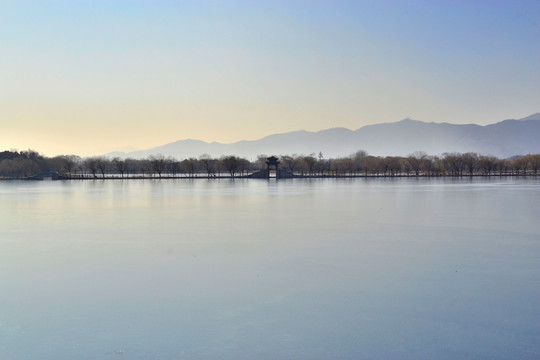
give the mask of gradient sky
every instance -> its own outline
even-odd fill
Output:
[[[408,117],[423,121],[488,124],[509,118],[520,118],[540,111],[540,1],[155,1],[48,1],[0,0],[0,149],[35,149],[47,155],[66,154],[94,155],[130,146],[146,148],[186,138],[224,142],[258,138],[274,133],[303,129],[312,131],[339,126],[354,129],[373,123],[392,122]]]

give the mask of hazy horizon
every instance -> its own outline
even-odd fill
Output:
[[[47,154],[33,147],[21,148],[22,149],[13,148],[9,149],[5,148],[0,150],[1,151],[11,150],[16,151],[22,151],[29,150],[36,151],[45,156],[75,155],[85,157],[98,156],[123,153],[128,154],[134,152],[147,151],[169,145],[186,141],[202,142],[210,145],[214,144],[223,145],[233,145],[245,142],[256,142],[267,138],[272,137],[296,133],[306,133],[315,134],[336,129],[345,129],[354,132],[361,129],[366,126],[377,125],[394,124],[409,120],[427,124],[431,124],[470,125],[477,125],[483,127],[500,123],[507,120],[527,120],[531,118],[538,121],[540,118],[540,112],[521,118],[503,119],[493,123],[483,125],[475,123],[462,124],[442,123],[406,118],[397,121],[373,124],[366,125],[357,129],[352,129],[341,127],[327,128],[313,131],[302,129],[264,135],[264,136],[254,139],[243,139],[230,142],[208,141],[190,138],[181,139],[177,139],[171,142],[143,148],[137,147],[132,145],[128,145],[123,147],[119,147],[98,153],[78,154],[68,151],[64,153],[52,154]],[[397,155],[395,154],[385,154],[388,155]],[[342,154],[343,157],[348,154]],[[201,155],[205,152],[202,153],[197,155]]]
[[[505,119],[525,117],[538,111],[540,64],[540,3],[536,1],[513,3],[474,1],[464,3],[426,2],[403,3],[389,2],[226,2],[84,2],[5,2],[0,5],[2,55],[0,59],[0,121],[2,128],[0,143],[6,149],[35,149],[47,155],[73,153],[85,156],[100,154],[130,146],[145,149],[187,138],[211,142],[230,143],[242,140],[255,140],[271,134],[300,130],[315,131],[336,127],[355,129],[371,124],[393,122],[406,118],[429,122],[492,124]]]

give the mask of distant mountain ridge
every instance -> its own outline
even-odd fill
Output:
[[[181,159],[208,154],[213,157],[219,157],[223,155],[235,155],[253,159],[260,154],[274,155],[323,153],[325,158],[329,158],[347,156],[359,150],[366,150],[370,155],[383,156],[391,155],[405,156],[416,151],[423,151],[431,155],[439,155],[445,152],[475,152],[485,155],[492,155],[503,158],[530,153],[540,153],[540,112],[521,119],[511,119],[488,125],[436,123],[405,119],[397,122],[368,125],[354,130],[339,127],[313,132],[303,130],[271,135],[252,141],[245,140],[227,144],[215,142],[209,143],[198,140],[181,140],[149,149],[129,152],[113,152],[105,155],[109,157],[134,158],[144,158],[150,155],[160,154]]]

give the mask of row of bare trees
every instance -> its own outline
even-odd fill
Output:
[[[264,168],[267,156],[261,154],[253,161],[232,155],[215,158],[205,154],[197,158],[190,158],[179,160],[161,155],[153,155],[143,159],[129,159],[98,157],[83,158],[73,155],[63,155],[50,158],[40,155],[37,151],[29,150],[20,152],[12,150],[0,152],[0,178],[22,179],[44,171],[54,171],[66,177],[86,177],[95,178],[118,177],[205,177],[228,176],[232,177],[243,176]],[[472,153],[445,153],[440,156],[430,156],[423,152],[416,152],[405,157],[393,156],[382,157],[369,155],[363,150],[346,157],[330,159],[323,158],[322,154],[298,155],[280,155],[280,167],[298,176],[445,176],[500,175],[537,175],[540,164],[540,154],[531,154],[504,159]]]
[[[492,156],[486,156],[471,152],[465,153],[445,153],[440,156],[430,156],[423,152],[416,152],[406,157],[392,156],[380,157],[370,156],[364,151],[360,151],[348,157],[327,160],[323,159],[316,159],[312,155],[308,162],[314,166],[304,166],[304,170],[311,174],[335,176],[367,176],[371,175],[382,176],[441,176],[506,175],[537,175],[540,167],[540,154],[530,154],[506,159],[502,159]],[[288,163],[291,159],[283,162]]]
[[[225,174],[232,177],[245,175],[255,170],[254,164],[245,159],[234,156],[225,156],[218,159],[205,155],[198,158],[188,158],[180,161],[172,157],[165,157],[161,155],[152,155],[145,159],[124,159],[116,158],[110,159],[103,157],[93,157],[82,160],[78,168],[80,174],[90,175],[95,178],[100,177],[105,178],[106,174],[124,177],[176,177],[180,176],[189,177],[210,177],[221,176]],[[77,175],[77,173],[71,173],[70,175]]]
[[[190,177],[200,176],[212,177],[225,175],[233,177],[245,175],[256,170],[255,164],[246,159],[235,156],[224,156],[218,159],[205,154],[197,158],[188,158],[180,161],[174,158],[161,155],[152,155],[145,159],[128,159],[100,157],[93,157],[83,158],[74,155],[60,156],[49,158],[41,155],[34,150],[20,151],[12,150],[0,152],[0,178],[9,179],[24,179],[41,172],[54,171],[66,177],[78,178],[89,177],[93,178],[118,177],[175,177],[179,176]]]

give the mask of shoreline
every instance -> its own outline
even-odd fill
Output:
[[[228,175],[204,176],[123,176],[125,177],[117,176],[70,176],[58,175],[58,178],[0,178],[0,181],[85,181],[92,180],[96,181],[115,180],[218,180],[229,179],[234,180],[238,179],[271,180],[311,179],[348,179],[361,178],[365,179],[398,178],[497,178],[495,177],[504,178],[512,177],[527,178],[525,177],[538,178],[540,174],[506,174],[477,174],[451,175],[447,174],[441,175],[408,175],[404,174],[392,175],[371,174],[367,175],[330,175],[326,174],[308,175],[296,175],[293,177],[285,177],[281,178],[275,177],[264,178],[252,177],[251,174],[247,175],[233,176]]]

